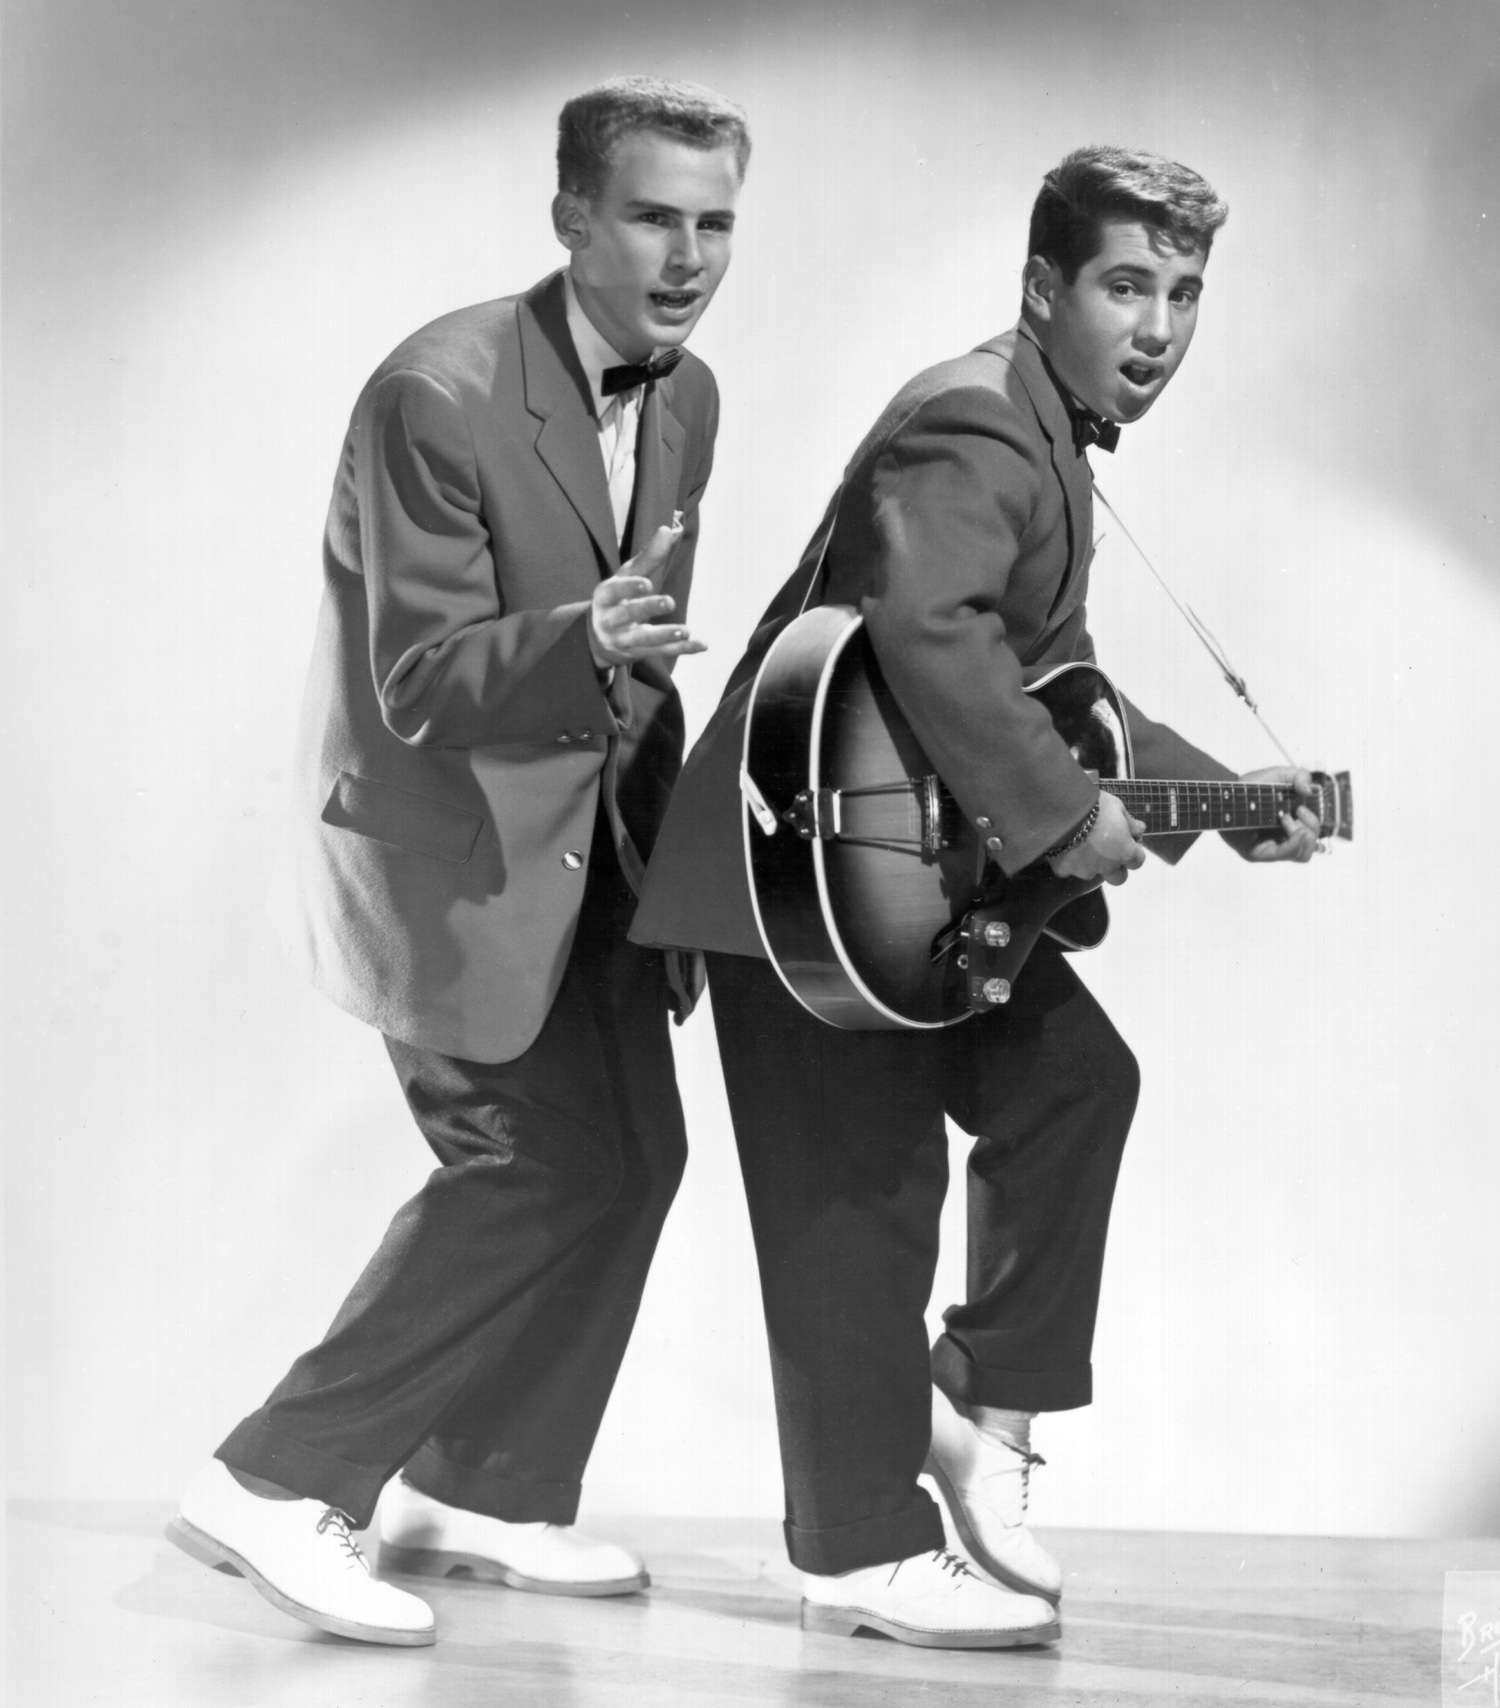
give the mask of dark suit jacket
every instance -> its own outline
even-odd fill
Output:
[[[998,865],[1013,873],[1068,836],[1087,811],[1095,791],[1023,684],[1047,666],[1094,659],[1084,613],[1092,537],[1091,479],[1086,459],[1075,451],[1067,409],[1033,342],[1015,330],[915,377],[890,403],[847,467],[829,547],[823,600],[858,607],[888,684],[935,768],[971,819],[989,818],[1002,844]],[[797,571],[770,607],[684,771],[648,872],[632,934],[638,941],[762,955],[746,886],[738,776],[749,690],[768,645],[799,608],[830,517],[826,516]],[[1130,719],[1138,775],[1215,779],[1232,773],[1132,707]]]
[[[597,810],[603,805],[627,876],[638,882],[681,762],[682,710],[667,669],[655,660],[618,673],[606,694],[587,646],[588,607],[595,584],[622,564],[587,386],[568,333],[560,272],[525,294],[453,312],[412,335],[375,372],[356,403],[338,470],[325,539],[325,592],[304,709],[298,768],[301,841],[296,946],[315,984],[346,1010],[406,1042],[477,1061],[511,1060],[533,1041],[550,1006],[573,940]],[[689,354],[646,401],[638,441],[632,546],[681,509],[685,528],[662,583],[684,611],[717,421],[717,392],[707,367]]]

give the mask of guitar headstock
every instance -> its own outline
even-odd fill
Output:
[[[1315,792],[1312,804],[1320,819],[1319,837],[1333,836],[1351,841],[1353,833],[1353,806],[1350,773],[1346,771],[1335,774],[1315,771],[1311,774]]]

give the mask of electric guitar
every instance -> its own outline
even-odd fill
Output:
[[[935,774],[886,686],[858,613],[845,605],[807,609],[784,629],[766,653],[751,689],[741,771],[747,873],[760,934],[771,962],[791,994],[820,1020],[850,1030],[943,1028],[1005,1003],[1029,954],[1044,933],[1071,949],[1093,948],[1107,932],[1108,915],[1100,884],[1059,878],[1043,860],[1008,878],[986,856],[982,838]],[[1156,836],[1239,829],[1281,830],[1280,815],[1306,803],[1319,815],[1321,837],[1353,837],[1350,774],[1315,772],[1313,799],[1300,804],[1293,790],[1268,784],[1136,779],[1123,705],[1107,676],[1090,664],[1061,665],[1029,686],[1079,763]]]

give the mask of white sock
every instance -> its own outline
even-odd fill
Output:
[[[986,1406],[972,1405],[968,1408],[970,1418],[981,1433],[997,1437],[1022,1452],[1030,1453],[1030,1426],[1035,1413]]]

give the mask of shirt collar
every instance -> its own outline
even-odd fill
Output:
[[[589,387],[595,415],[601,419],[616,399],[604,396],[601,389],[602,375],[606,368],[624,365],[626,360],[603,338],[582,307],[571,274],[564,272],[564,284],[567,325]]]
[[[1035,333],[1025,321],[1021,319],[1016,326],[1017,333],[1028,340],[1036,351],[1046,374],[1058,393],[1072,427],[1080,418],[1087,418],[1091,413],[1072,393],[1057,373]]]

